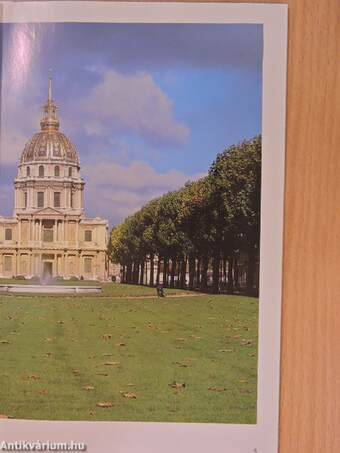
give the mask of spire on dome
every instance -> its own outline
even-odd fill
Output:
[[[48,101],[51,102],[52,100],[52,71],[50,68],[49,73],[49,84],[48,97]]]
[[[52,98],[52,75],[50,69],[49,73],[48,94],[48,98],[46,103],[43,107],[43,117],[40,123],[42,130],[59,130],[59,121],[57,117],[57,112],[58,108]]]

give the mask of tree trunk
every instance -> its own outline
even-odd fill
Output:
[[[154,285],[154,255],[152,254],[150,254],[150,275],[149,284],[152,288]]]
[[[222,264],[223,268],[222,273],[223,271],[223,278],[222,276],[223,282],[223,288],[226,288],[227,286],[227,259],[224,255],[223,257]],[[228,270],[229,272],[229,268],[228,266]]]
[[[239,281],[239,274],[238,259],[236,256],[234,259],[234,286],[237,292],[240,288]]]
[[[161,262],[161,258],[162,257],[158,256],[157,268],[156,285],[159,285],[160,283],[160,274]]]
[[[219,252],[215,252],[213,258],[212,266],[213,268],[213,282],[212,289],[213,293],[218,294],[220,291],[220,254]]]
[[[132,262],[130,262],[127,264],[126,279],[126,283],[131,283],[132,281]]]
[[[202,273],[201,278],[200,285],[203,290],[206,290],[207,288],[207,274],[208,272],[209,260],[208,256],[204,255],[202,261]]]
[[[254,292],[254,281],[255,271],[256,259],[255,255],[254,250],[249,251],[248,260],[248,264],[246,281],[247,283],[247,294],[252,295]]]
[[[186,287],[186,275],[187,259],[184,255],[181,264],[181,268],[180,285],[181,289],[185,289]]]
[[[230,294],[233,294],[234,290],[233,273],[233,261],[234,263],[233,255],[230,255],[228,258],[228,286],[227,286],[229,295]]]
[[[193,290],[194,288],[195,267],[195,256],[193,255],[189,255],[189,290]]]
[[[171,261],[171,274],[170,287],[173,288],[174,288],[175,284],[175,276],[176,272],[177,260],[175,256]]]
[[[196,276],[196,287],[199,288],[200,286],[201,270],[201,257],[198,257],[197,261]]]
[[[142,285],[144,284],[144,274],[145,266],[145,262],[144,259],[141,263],[140,269],[139,284]]]
[[[164,258],[163,263],[163,286],[166,287],[167,287],[167,280],[168,264],[168,259],[166,258]]]

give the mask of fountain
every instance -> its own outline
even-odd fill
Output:
[[[53,281],[51,277],[45,274],[40,280],[39,284],[0,284],[0,293],[34,294],[96,294],[101,293],[102,289],[101,286],[89,285],[67,285],[59,284],[52,285]]]

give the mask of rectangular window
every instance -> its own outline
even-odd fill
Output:
[[[87,257],[85,258],[84,259],[84,273],[88,274],[92,273],[92,258],[88,257]]]
[[[56,208],[60,208],[61,193],[59,192],[54,192],[54,207]]]
[[[7,241],[11,241],[12,239],[12,229],[10,228],[6,228],[5,231],[5,240]]]
[[[12,271],[12,256],[4,256],[4,270],[5,272],[9,272]]]
[[[24,207],[27,208],[28,202],[28,195],[26,191],[24,194]]]
[[[92,231],[90,230],[85,230],[85,241],[88,242],[92,242]]]
[[[38,192],[37,195],[37,204],[39,208],[43,208],[44,206],[44,192]]]

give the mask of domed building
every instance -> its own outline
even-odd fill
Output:
[[[84,208],[84,188],[85,184],[80,172],[80,164],[76,148],[68,138],[59,130],[58,109],[52,97],[52,81],[50,77],[48,99],[43,108],[43,116],[40,123],[41,129],[25,146],[20,159],[17,176],[14,182],[15,192],[14,213],[12,218],[0,217],[0,277],[24,276],[25,278],[40,277],[52,278],[61,277],[66,279],[77,278],[106,280],[108,264],[107,259],[108,221],[98,218],[86,218]]]

